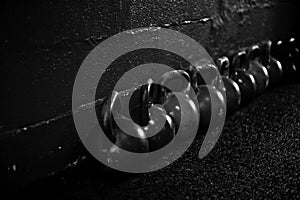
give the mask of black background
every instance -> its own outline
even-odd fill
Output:
[[[0,170],[3,185],[29,195],[42,191],[44,198],[60,197],[85,198],[97,198],[112,195],[116,198],[140,197],[154,199],[177,196],[181,198],[194,197],[201,198],[222,196],[227,198],[262,197],[299,196],[297,185],[299,185],[299,132],[299,96],[300,90],[298,82],[287,82],[267,92],[236,113],[228,119],[221,138],[212,153],[203,160],[196,159],[201,142],[196,141],[187,153],[173,165],[157,172],[143,175],[131,175],[114,172],[108,172],[86,153],[78,139],[70,113],[73,82],[81,63],[88,53],[99,43],[112,35],[127,29],[172,23],[171,28],[186,34],[199,42],[215,58],[226,54],[230,51],[267,39],[278,39],[297,36],[298,5],[294,1],[277,0],[273,1],[171,0],[119,0],[51,1],[47,0],[33,1],[14,1],[1,1],[0,12],[1,35],[0,42],[0,89],[1,93],[0,108]],[[224,23],[217,25],[216,21],[204,23],[179,24],[183,21],[222,16],[225,10],[229,11],[230,19],[222,18]],[[28,130],[15,135],[13,130],[27,126]],[[224,8],[224,2],[228,3],[228,7]],[[11,170],[14,164],[17,170]],[[30,126],[40,123],[40,126]]]

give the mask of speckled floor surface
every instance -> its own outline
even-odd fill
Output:
[[[119,173],[102,170],[97,162],[90,159],[75,169],[72,169],[57,176],[24,188],[19,194],[24,197],[24,195],[39,197],[43,199],[172,199],[300,199],[300,83],[287,83],[270,90],[254,100],[246,107],[241,109],[227,120],[222,134],[217,144],[209,155],[201,160],[197,156],[201,143],[201,139],[195,140],[190,149],[178,160],[170,166],[156,172],[137,175]]]

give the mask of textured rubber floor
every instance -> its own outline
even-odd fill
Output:
[[[254,100],[246,107],[241,109],[227,120],[221,137],[211,153],[201,161],[197,156],[201,143],[201,138],[196,139],[192,146],[181,158],[171,165],[161,170],[151,173],[135,175],[107,171],[100,171],[100,166],[93,160],[88,161],[75,169],[70,170],[48,180],[29,186],[21,191],[20,195],[39,195],[44,199],[100,199],[104,198],[115,199],[223,199],[300,199],[299,187],[300,181],[300,83],[288,83],[270,90]]]

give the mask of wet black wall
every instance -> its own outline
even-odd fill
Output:
[[[156,0],[71,0],[54,1],[46,0],[26,1],[14,0],[0,2],[0,22],[1,26],[0,49],[0,86],[1,94],[0,107],[1,174],[12,180],[32,180],[65,168],[78,159],[78,140],[72,120],[71,107],[72,87],[78,70],[83,60],[92,49],[103,40],[121,31],[139,27],[156,26],[168,27],[186,34],[199,42],[215,58],[233,50],[267,39],[274,39],[285,38],[296,35],[296,17],[298,8],[294,2],[285,0],[276,0],[272,1],[262,0]]]

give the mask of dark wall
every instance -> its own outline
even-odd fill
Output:
[[[99,43],[112,35],[131,28],[154,26],[168,26],[172,29],[182,32],[193,38],[203,45],[214,58],[225,54],[230,50],[234,50],[265,39],[272,39],[285,38],[296,34],[296,23],[297,5],[291,1],[277,0],[272,1],[252,0],[235,1],[231,0],[111,0],[78,0],[70,1],[66,0],[56,1],[45,0],[35,1],[15,1],[2,1],[0,8],[1,37],[0,42],[0,68],[1,112],[0,117],[1,169],[9,177],[21,178],[26,174],[27,179],[43,176],[64,168],[71,162],[75,161],[78,157],[77,147],[78,141],[71,114],[71,100],[73,83],[81,63],[88,53]],[[192,22],[185,24],[186,19]],[[15,164],[18,170],[13,169]]]
[[[240,46],[245,46],[264,39],[275,39],[289,36],[293,34],[295,30],[293,18],[296,12],[296,7],[288,1],[276,1],[272,2],[258,1],[234,1],[228,2],[224,0],[167,0],[163,1],[143,0],[131,1],[127,0],[75,1],[43,1],[6,1],[1,7],[2,36],[0,41],[1,47],[1,90],[5,98],[2,98],[1,109],[5,114],[1,118],[0,125],[6,128],[14,128],[39,121],[59,114],[70,109],[72,85],[77,71],[82,61],[92,48],[104,39],[123,30],[145,26],[171,24],[171,28],[186,34],[198,41],[215,57],[226,53],[231,49],[236,49]],[[197,20],[213,16],[214,20],[203,23],[179,24],[186,20]],[[224,11],[226,11],[228,18],[224,17]]]

